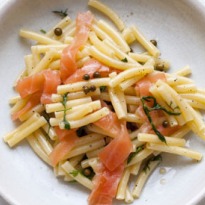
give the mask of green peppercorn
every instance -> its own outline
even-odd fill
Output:
[[[54,30],[54,34],[57,36],[61,36],[63,32],[61,28],[55,28]]]
[[[91,85],[90,87],[90,91],[93,92],[96,90],[96,86],[95,85]]]
[[[93,78],[100,78],[101,77],[100,72],[97,71],[93,73]]]
[[[169,126],[169,122],[165,120],[166,121],[163,121],[162,125],[165,129],[166,128]]]
[[[85,94],[86,94],[90,92],[90,88],[87,86],[83,86],[83,90]]]
[[[87,81],[88,80],[90,79],[90,75],[86,74],[84,74],[83,79]]]
[[[149,41],[155,46],[157,46],[157,41],[153,39]]]
[[[155,69],[159,71],[164,71],[164,64],[160,62],[156,64]]]

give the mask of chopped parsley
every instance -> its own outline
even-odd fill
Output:
[[[80,171],[78,170],[74,170],[69,173],[70,174],[74,177],[76,177],[79,173],[80,175]]]
[[[130,163],[133,158],[140,152],[144,149],[144,145],[140,146],[138,146],[135,151],[136,152],[132,152],[128,157],[127,163]]]
[[[120,61],[127,63],[128,61],[126,57]]]
[[[158,162],[162,161],[162,159],[161,155],[158,155],[153,157],[149,160],[148,160],[143,169],[143,171],[146,173],[149,169],[150,171],[150,163],[154,161],[160,161]]]
[[[66,107],[67,97],[68,93],[65,93],[62,97],[62,102],[61,102],[64,108],[64,117],[63,115],[64,128],[68,130],[70,129],[70,123],[67,121],[66,116],[66,112],[68,109],[66,109]],[[68,108],[70,109],[72,108]]]
[[[46,34],[46,31],[44,29],[40,29],[40,31],[41,33]]]
[[[107,88],[106,86],[100,86],[100,92],[105,92]]]
[[[54,13],[62,17],[64,17],[68,16],[68,12],[67,14],[68,9],[63,10],[65,11],[61,10],[60,11],[56,10],[52,11]]]

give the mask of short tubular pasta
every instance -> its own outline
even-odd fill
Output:
[[[31,148],[42,161],[52,167],[55,176],[67,182],[76,182],[87,188],[91,193],[87,204],[94,205],[101,204],[110,205],[116,199],[126,203],[131,203],[140,196],[148,178],[164,157],[168,158],[170,154],[193,159],[190,163],[194,163],[194,160],[202,161],[203,155],[193,147],[197,144],[185,140],[189,133],[189,139],[195,134],[205,141],[205,126],[203,112],[205,108],[205,89],[199,87],[189,76],[192,72],[188,65],[177,70],[167,59],[163,59],[159,47],[158,41],[147,39],[135,25],[126,25],[112,9],[98,0],[88,0],[88,5],[105,14],[118,29],[104,19],[99,18],[89,11],[85,12],[79,12],[75,19],[71,19],[67,14],[67,9],[53,12],[65,16],[47,32],[41,30],[42,34],[21,29],[19,35],[24,38],[36,42],[30,46],[30,51],[24,58],[24,69],[13,84],[16,94],[9,100],[11,117],[16,127],[2,138],[11,148],[17,145],[23,140],[27,141]],[[183,160],[180,160],[181,172],[189,166],[183,166]],[[170,160],[165,160],[167,167]],[[203,143],[199,146],[202,150]],[[11,152],[16,153],[15,148]]]

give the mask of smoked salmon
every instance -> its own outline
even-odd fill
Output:
[[[84,13],[79,13],[76,20],[76,30],[75,37],[71,44],[63,50],[60,63],[60,68],[61,78],[64,83],[70,75],[71,76],[77,69],[76,56],[76,55],[79,50],[86,42],[88,38],[89,32],[92,24],[93,18],[93,14],[92,16],[91,12],[88,11]]]

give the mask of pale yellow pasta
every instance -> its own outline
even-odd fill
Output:
[[[167,101],[165,102],[163,98],[161,96],[156,86],[157,85],[153,85],[150,89],[151,90],[149,90],[152,94],[158,101],[159,102],[161,103],[159,104],[168,110],[170,110],[170,108],[167,103]],[[175,116],[173,115],[168,115],[170,114],[165,113],[165,115],[169,123],[169,124],[171,127],[179,125],[178,124],[178,123]]]
[[[142,77],[149,73],[151,73],[153,71],[153,67],[149,66],[151,67],[139,67],[131,68],[120,73],[114,78],[111,79],[109,83],[110,88],[111,87],[114,87],[126,80],[131,78],[140,76]]]
[[[53,59],[56,54],[56,51],[52,49],[50,50],[49,50],[41,60],[32,70],[29,74],[30,75],[32,75],[46,69],[47,67]]]
[[[160,140],[159,140],[158,136],[153,134],[141,133],[139,133],[138,136],[138,140],[144,142],[154,143],[159,144],[165,144]],[[169,146],[185,146],[186,142],[184,139],[176,138],[172,137],[168,137],[164,136],[166,140],[166,144]]]
[[[33,49],[35,48],[35,52],[39,53],[40,54],[44,54],[50,50],[51,49],[55,49],[57,51],[61,51],[69,45],[63,44],[58,44],[60,45],[56,44],[57,45],[50,44],[52,45],[35,45],[30,48]]]
[[[105,107],[103,108],[99,109],[101,110],[96,111],[93,113],[86,116],[81,119],[77,120],[69,121],[70,129],[81,127],[89,124],[95,122],[105,116],[109,114],[109,109]],[[65,128],[65,124],[64,122],[60,122],[59,125],[60,128],[63,129]]]
[[[106,136],[104,135],[95,133],[91,133],[87,135],[86,135],[81,138],[75,143],[75,147],[79,147],[86,144],[91,143],[95,141],[97,141],[102,139]]]
[[[141,171],[140,175],[138,177],[132,192],[132,196],[135,198],[139,198],[139,197],[146,182],[148,178],[153,171],[157,166],[159,163],[159,161],[151,161],[149,164],[149,169],[146,170],[146,173],[145,171]]]
[[[47,45],[48,44],[61,44],[61,42],[52,39],[43,34],[39,34],[34,32],[24,30],[20,30],[19,35],[24,38],[30,39],[38,42],[38,43]]]
[[[12,105],[14,105],[22,98],[18,95],[9,99],[9,104]]]
[[[86,130],[89,132],[94,132],[99,134],[103,134],[107,136],[109,136],[113,138],[115,138],[115,135],[105,130],[104,130],[97,126],[93,124],[88,125],[86,126]]]
[[[38,141],[40,145],[46,154],[48,155],[52,152],[53,148],[52,146],[46,138],[46,137],[40,129],[36,131],[35,131],[33,135]]]
[[[172,75],[166,73],[167,84],[169,84],[171,86],[175,86],[185,84],[191,84],[189,83],[193,84],[194,83],[193,80],[190,79],[182,76]]]
[[[192,72],[189,65],[188,65],[184,67],[175,72],[174,74],[181,76],[186,76],[191,74]]]
[[[100,28],[110,36],[116,44],[120,47],[122,51],[127,52],[131,51],[130,50],[130,48],[126,42],[123,38],[121,34],[114,30],[109,24],[102,20],[99,20],[97,23],[98,27]]]
[[[131,27],[129,27],[125,28],[122,32],[122,35],[124,39],[128,44],[129,45],[135,41],[135,37],[132,31]]]
[[[120,180],[117,190],[116,199],[122,200],[125,199],[126,190],[128,183],[128,181],[130,177],[130,167],[129,167],[125,168],[125,169]]]
[[[63,118],[50,118],[50,122],[49,120],[51,126],[57,126],[65,119],[63,119],[64,117],[67,121],[74,120],[78,120],[85,116],[93,111],[92,107],[88,106],[86,106],[82,107],[81,109],[79,109],[75,112],[71,114],[66,115],[65,114]]]
[[[42,127],[42,128],[47,135],[48,135],[51,140],[56,140],[57,139],[57,135],[53,127],[51,127],[48,123],[46,124]]]
[[[202,158],[202,154],[198,152],[182,147],[174,146],[161,145],[161,144],[148,143],[147,146],[146,144],[147,149],[155,151],[165,152],[179,155],[184,156],[200,161]]]
[[[22,130],[18,132],[15,133],[10,139],[6,141],[10,147],[13,147],[14,146],[25,138],[27,137],[35,131],[37,130],[41,127],[47,123],[47,122],[44,117],[39,117],[39,119],[38,119],[31,124],[26,127]]]
[[[95,150],[87,152],[86,155],[88,158],[93,158],[96,157],[94,158],[98,157],[98,155],[103,149],[103,147],[102,147],[100,148],[99,148]]]
[[[106,55],[96,48],[97,47],[92,46],[88,49],[90,49],[90,55],[104,64],[111,67],[114,67],[121,70],[125,70],[133,67],[137,67],[139,65],[136,63],[127,63],[120,60],[114,59]]]
[[[94,46],[103,53],[107,55],[108,56],[112,57],[113,59],[114,55],[114,52],[110,49],[109,48],[105,43],[98,39],[98,38],[95,33],[96,32],[90,32],[89,37],[89,39]]]
[[[160,55],[160,51],[149,41],[146,39],[136,26],[132,26],[132,30],[135,37],[138,42],[149,52],[152,56],[157,57]]]
[[[65,159],[69,159],[69,158],[77,156],[82,154],[85,153],[95,150],[104,146],[105,145],[105,141],[102,139],[97,141],[96,141],[80,146],[75,148],[68,153],[64,158]]]
[[[31,134],[28,138],[27,136],[27,140],[29,144],[34,151],[37,155],[38,156],[45,162],[49,165],[51,165],[48,155],[44,152],[36,138],[32,135]]]
[[[83,90],[83,86],[88,86],[95,85],[97,87],[104,86],[108,86],[108,84],[110,80],[110,78],[101,78],[97,79],[92,79],[87,82],[82,81],[82,82],[71,83],[63,85],[58,86],[57,91],[58,94],[64,94],[70,92],[74,92],[81,91]]]
[[[203,104],[205,104],[205,96],[203,94],[199,93],[184,93],[179,95],[182,96],[180,97],[187,99],[194,100],[199,102]]]
[[[129,122],[133,122],[142,124],[142,123],[145,121],[141,119],[143,118],[141,118],[135,114],[129,113],[127,113],[126,117],[126,121]]]
[[[73,106],[80,105],[87,103],[92,101],[91,97],[86,97],[84,98],[76,99],[68,101],[66,103],[65,108],[63,104],[59,102],[57,103],[46,104],[45,109],[46,107],[46,112],[49,113],[55,112],[58,111],[62,111],[66,109],[72,109]]]
[[[75,157],[69,159],[70,164],[74,167],[76,167],[82,160],[84,156],[84,154],[80,154],[82,155],[79,155]]]
[[[196,85],[192,84],[186,84],[182,85],[178,85],[174,87],[174,90],[180,94],[180,93],[184,94],[182,93],[190,93],[198,91],[197,90],[197,89]]]
[[[28,98],[26,98],[18,100],[12,108],[11,107],[10,113],[13,114],[20,110],[21,109],[25,106],[28,100]]]
[[[198,109],[200,109],[205,110],[205,104],[200,102],[193,99],[185,99],[188,104],[192,107]]]
[[[115,111],[118,118],[121,119],[125,119],[127,114],[127,111],[125,107],[123,107],[123,104],[125,103],[125,99],[124,99],[124,103],[122,104],[122,100],[120,100],[120,93],[121,93],[119,89],[120,88],[109,88],[108,90],[109,96]]]
[[[90,167],[90,161],[92,164],[92,161],[98,159],[96,158],[88,158],[90,159],[86,159],[82,161],[81,162],[81,167],[84,169],[88,167]]]
[[[138,62],[142,63],[146,63],[150,58],[153,58],[151,56],[146,54],[142,54],[130,52],[128,55],[132,58]]]
[[[104,4],[97,0],[89,0],[88,5],[93,7],[97,9],[108,16],[114,23],[118,28],[121,32],[124,28],[124,24],[123,22],[115,12],[110,8]]]
[[[54,35],[54,31],[57,27],[58,28],[64,29],[66,27],[72,22],[69,16],[67,16],[64,18],[59,22],[50,30],[47,32],[46,31],[46,36],[50,37],[50,38],[54,37],[55,33]]]
[[[130,172],[131,174],[136,176],[138,173],[139,173],[142,162],[139,162],[131,166],[130,167]]]
[[[29,111],[19,117],[20,122],[21,121],[24,121],[28,119],[29,117],[33,115],[34,112],[40,113],[44,111],[45,109],[43,105],[41,104],[39,104],[33,108]]]
[[[119,87],[124,91],[128,88],[133,85],[137,82],[143,77],[141,76],[136,76],[138,77],[134,77],[124,81],[121,83],[120,83]]]
[[[127,165],[127,166],[131,166],[132,165],[140,162],[145,159],[153,153],[153,151],[145,148],[146,149],[144,149],[134,156],[131,160]]]
[[[104,44],[107,45],[109,49],[113,50],[115,54],[119,59],[120,60],[122,60],[127,59],[125,60],[131,63],[135,63],[139,65],[140,65],[138,62],[129,57],[129,55],[128,55],[124,52],[119,49],[119,48],[112,44],[109,40],[106,39],[102,42],[106,43]]]
[[[26,55],[24,58],[24,60],[26,68],[25,67],[26,75],[28,75],[30,73],[34,66],[33,63],[33,56],[31,55]]]
[[[34,113],[29,119],[24,122],[19,126],[15,129],[4,136],[4,141],[6,142],[12,138],[14,134],[18,133],[22,131],[27,127],[33,123],[34,122],[38,120],[39,119],[39,115],[36,113]]]
[[[78,170],[76,170],[68,161],[66,162],[62,165],[62,167],[69,176],[70,176],[81,184],[89,189],[93,190],[91,189],[93,189],[93,184],[91,180],[90,180],[86,177],[79,173],[79,175],[78,173],[75,177],[71,174],[76,171],[78,172]]]
[[[125,198],[125,203],[128,204],[132,203],[134,200],[134,199],[130,190],[129,187],[126,187]]]
[[[93,101],[86,103],[78,105],[72,107],[72,109],[70,109],[66,110],[66,113],[63,109],[63,111],[59,111],[55,112],[55,117],[57,118],[61,118],[65,115],[71,114],[84,107],[85,106],[93,107],[91,108],[94,110],[96,110],[102,107],[101,106],[100,100],[95,100],[97,101]]]

